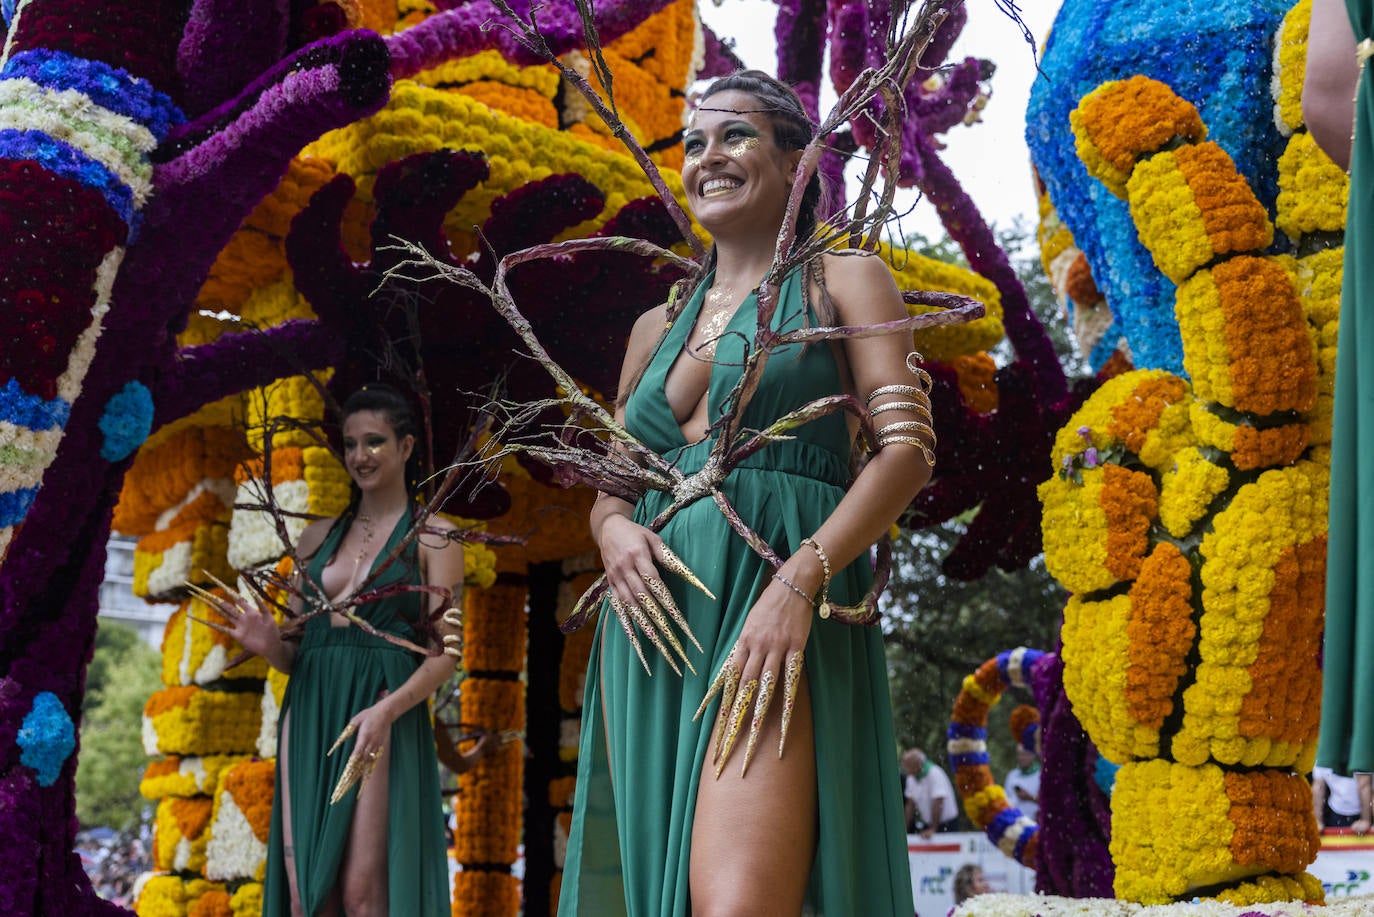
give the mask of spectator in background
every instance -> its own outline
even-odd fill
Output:
[[[953,883],[954,897],[954,902],[956,906],[974,896],[989,893],[991,889],[980,866],[973,863],[966,863],[956,872]]]
[[[1372,819],[1371,812],[1374,801],[1374,776],[1367,772],[1362,772],[1355,775],[1357,785],[1360,808],[1359,818],[1350,826],[1355,834],[1363,836],[1370,832]]]
[[[929,839],[936,831],[945,832],[958,830],[958,809],[952,785],[944,770],[929,760],[921,748],[911,748],[903,754],[902,764],[905,775],[904,793],[908,831]]]
[[[1330,768],[1318,766],[1314,768],[1312,776],[1313,810],[1319,826],[1325,828],[1351,827],[1364,814],[1357,779],[1353,777],[1337,774]]]
[[[1041,769],[1039,759],[1035,752],[1022,746],[1017,746],[1017,766],[1009,771],[1004,782],[1004,788],[1008,801],[1031,820],[1038,821]]]

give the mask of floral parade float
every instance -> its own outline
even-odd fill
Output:
[[[20,851],[2,888],[14,912],[102,912],[70,850],[74,723],[94,629],[95,593],[116,492],[128,481],[116,516],[139,540],[140,590],[183,604],[165,640],[164,684],[146,709],[150,746],[166,756],[150,765],[143,788],[159,801],[159,867],[138,908],[149,913],[255,913],[267,770],[246,755],[269,755],[282,682],[244,663],[192,619],[204,614],[179,586],[271,564],[291,535],[264,524],[263,501],[289,514],[336,512],[344,479],[317,437],[282,428],[277,417],[318,426],[325,400],[301,373],[329,369],[334,391],[364,379],[378,340],[406,340],[396,316],[423,323],[422,338],[466,359],[437,360],[399,347],[405,367],[460,373],[426,387],[432,396],[493,374],[479,358],[498,322],[463,336],[439,312],[367,304],[377,277],[397,260],[382,243],[397,234],[460,258],[471,252],[487,278],[501,255],[547,239],[615,232],[667,243],[666,214],[638,201],[653,191],[608,124],[568,93],[516,31],[486,26],[507,12],[487,4],[166,4],[131,11],[69,0],[30,0],[5,8],[9,33],[2,72],[15,181],[4,211],[28,227],[41,195],[46,235],[5,259],[15,276],[59,277],[83,296],[16,285],[17,346],[6,353],[5,495],[0,630],[4,635],[3,721],[16,736],[2,776],[11,805],[0,819]],[[1048,453],[1052,431],[1076,402],[1004,254],[939,154],[938,135],[974,116],[985,95],[986,67],[970,59],[906,84],[898,181],[924,190],[983,278],[916,257],[895,259],[903,289],[950,289],[988,302],[987,319],[919,333],[936,380],[943,474],[911,519],[932,522],[984,504],[951,567],[970,577],[994,563],[1013,567],[1039,550],[1033,487],[1023,456]],[[502,483],[515,512],[509,530],[559,532],[504,563],[505,590],[472,593],[470,649],[479,661],[460,719],[524,732],[533,755],[523,777],[516,747],[467,777],[458,842],[469,867],[456,888],[456,913],[512,913],[521,790],[546,821],[524,823],[528,865],[554,861],[566,816],[578,670],[588,649],[579,637],[546,639],[592,574],[584,532],[548,520],[585,517],[585,499],[557,494],[511,467]],[[620,82],[619,119],[648,160],[671,169],[687,78],[730,69],[729,56],[683,4],[608,3],[595,10],[606,63]],[[832,80],[842,92],[882,56],[891,13],[886,3],[782,4],[779,68],[815,109],[828,33]],[[577,314],[557,354],[593,390],[608,391],[619,348],[612,333],[642,306],[608,293],[601,303],[544,300],[550,315]],[[510,279],[523,308],[539,289],[655,292],[655,280],[609,253],[585,251],[553,268],[531,263]],[[543,8],[537,35],[580,74],[600,66],[579,52],[584,31],[570,5]],[[833,177],[847,154],[880,140],[867,118],[855,118],[818,162]],[[943,60],[967,14],[955,3],[922,61]],[[1000,338],[1003,325],[1021,363],[996,372],[982,351]],[[54,184],[74,199],[69,222],[51,218]],[[558,883],[527,871],[526,907]],[[556,690],[570,716],[528,717]],[[476,549],[469,579],[480,584],[497,572]],[[971,455],[1022,457],[972,472]],[[429,449],[439,463],[455,452],[451,441]],[[455,292],[444,308],[467,309],[471,302]],[[528,657],[512,636],[529,626]]]
[[[1111,791],[1110,845],[1117,902],[1091,901],[1095,913],[1272,915],[1321,912],[1322,884],[1304,872],[1319,844],[1308,782],[1317,729],[1332,385],[1346,180],[1303,129],[1300,104],[1310,3],[1293,7],[1240,3],[1188,10],[1190,54],[1140,56],[1141,17],[1174,34],[1181,10],[1070,2],[1062,10],[1046,51],[1046,68],[1065,82],[1032,98],[1028,135],[1052,204],[1043,206],[1082,249],[1096,282],[1137,367],[1105,382],[1058,432],[1053,475],[1042,487],[1047,568],[1072,592],[1062,632],[1063,691],[1102,758],[1117,766]],[[998,895],[967,904],[960,915],[1073,914],[1091,902],[1048,899],[1029,904]],[[1332,901],[1328,913],[1364,913],[1368,900]],[[1159,308],[1166,293],[1177,319],[1171,331]],[[1060,810],[1047,800],[1046,833]]]

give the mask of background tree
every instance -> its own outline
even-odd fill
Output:
[[[159,654],[141,641],[133,627],[102,620],[96,633],[94,654],[89,667],[81,731],[81,755],[76,776],[76,813],[83,828],[106,826],[119,830],[131,829],[143,816],[148,805],[139,792],[139,784],[147,759],[141,740],[142,709],[147,698],[161,686]]]
[[[1053,650],[1067,593],[1046,571],[1042,555],[1036,555],[1026,567],[1009,572],[994,566],[977,580],[965,581],[948,574],[941,564],[965,532],[972,511],[947,522],[903,534],[894,546],[894,573],[885,599],[884,624],[896,735],[901,747],[919,746],[944,767],[946,734],[951,709],[963,678],[996,653],[1019,645]],[[1071,382],[1089,372],[1086,362],[1077,354],[1067,324],[1040,263],[1034,229],[1019,217],[1010,226],[994,228],[994,233],[1012,265]],[[988,737],[993,773],[1000,778],[1015,763],[1014,744],[1005,722],[1015,704],[1033,702],[1027,691],[1021,698],[1010,694],[994,714]],[[932,239],[917,232],[907,237],[904,244],[913,251],[950,263],[968,264],[960,247],[947,237]],[[991,352],[999,367],[1009,364],[1015,355],[1006,340]]]

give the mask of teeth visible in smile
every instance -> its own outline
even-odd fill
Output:
[[[713,194],[731,191],[739,187],[742,183],[736,180],[728,178],[716,178],[704,182],[702,186],[702,196],[709,196]]]

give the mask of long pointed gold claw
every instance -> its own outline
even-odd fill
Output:
[[[757,741],[775,691],[776,677],[772,669],[764,671],[760,679],[758,696],[754,709],[750,732],[742,767],[739,774],[743,778],[755,752]]]
[[[226,617],[232,617],[230,610],[238,611],[232,605],[219,596],[190,581],[185,581],[183,584],[193,596],[212,609]]]
[[[692,631],[685,617],[676,604],[669,589],[664,581],[655,577],[649,577],[645,581],[652,594],[699,652],[704,653],[704,650]]]
[[[727,658],[708,688],[707,692],[700,704],[692,719],[693,723],[699,719],[714,698],[724,687],[729,677],[730,670],[735,666],[732,658]]]
[[[647,593],[639,593],[637,597],[641,608],[653,622],[671,647],[686,666],[691,673],[695,675],[696,671],[689,660],[681,643],[673,631],[672,627],[662,607]]]
[[[630,617],[658,651],[675,673],[680,677],[682,673],[669,651],[658,631],[644,609],[636,603],[622,603]]]
[[[713,762],[720,762],[725,738],[729,730],[729,723],[732,718],[735,701],[741,678],[741,673],[737,665],[732,664],[731,669],[721,693],[721,701],[716,720],[716,727],[713,734],[716,743]]]
[[[634,632],[634,628],[624,604],[612,594],[608,597],[610,605],[620,623],[628,641],[634,650],[647,674],[652,678],[652,673],[644,654],[640,642]]]
[[[191,620],[202,625],[210,628],[228,636],[232,636],[232,631],[223,625],[193,616],[188,614],[187,617]]]
[[[662,556],[661,563],[665,570],[676,574],[685,579],[688,583],[702,592],[711,599],[716,601],[716,597],[682,560],[664,543],[661,547]]]
[[[344,728],[326,753],[327,757],[332,755],[340,746],[357,732],[358,727],[355,722],[350,722]]]
[[[354,784],[358,783],[360,792],[376,766],[378,755],[375,751],[370,755],[365,756],[361,755],[356,751],[350,756],[330,797],[330,804],[337,804]]]
[[[240,592],[226,584],[209,571],[202,569],[203,575],[207,578],[215,585],[225,591],[229,598],[231,604],[246,600]]]
[[[802,650],[798,650],[790,654],[785,665],[783,706],[781,718],[781,728],[778,753],[780,759],[783,754],[791,717],[795,706],[795,699],[804,665],[804,655]]]
[[[722,743],[722,750],[716,766],[715,775],[718,780],[735,745],[744,719],[760,683],[758,679],[750,679],[743,687],[735,698],[729,714],[729,719]]]

